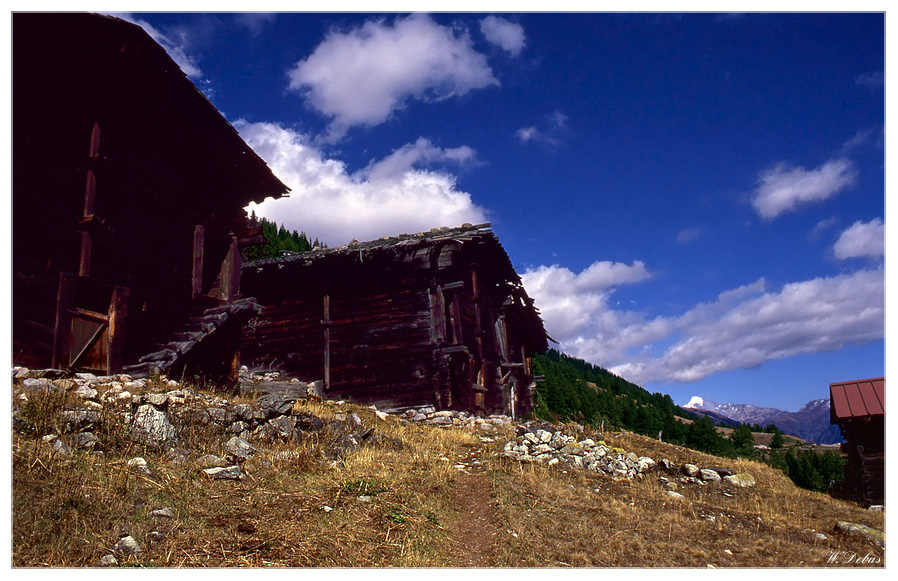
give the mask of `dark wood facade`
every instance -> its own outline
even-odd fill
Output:
[[[834,491],[835,495],[859,501],[867,505],[884,504],[885,456],[885,378],[876,378],[830,384],[830,404],[831,423],[840,427],[844,440],[841,447],[846,463],[844,469],[845,478]]]
[[[287,189],[171,59],[140,27],[119,19],[92,14],[13,13],[13,361],[16,366],[69,368],[114,373],[140,362],[140,357],[159,348],[191,317],[239,298],[240,246],[253,242],[260,231],[248,222],[243,208],[250,202],[284,194]]]
[[[309,380],[323,379],[325,395],[395,407],[432,404],[441,409],[460,409],[478,413],[524,414],[531,408],[529,356],[547,350],[547,334],[508,257],[488,225],[456,227],[305,253],[243,266],[244,292],[258,298],[265,311],[246,330],[240,348],[245,365],[280,369]]]

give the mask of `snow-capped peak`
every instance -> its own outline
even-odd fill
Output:
[[[703,409],[705,404],[704,399],[699,396],[693,396],[689,401],[684,407],[688,408]]]

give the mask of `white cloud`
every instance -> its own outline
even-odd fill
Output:
[[[877,218],[865,223],[860,221],[856,222],[842,233],[833,248],[836,258],[845,259],[855,257],[863,257],[878,258],[884,256],[885,248],[885,227],[881,219]]]
[[[513,56],[517,56],[525,45],[525,34],[523,29],[519,24],[511,22],[503,18],[490,15],[482,20],[480,26],[481,31],[488,41],[498,46],[509,53]]]
[[[759,184],[751,199],[752,205],[762,217],[771,219],[793,209],[800,204],[828,199],[853,183],[856,176],[854,165],[848,159],[833,159],[817,168],[809,171],[801,167],[789,169],[782,163],[762,172],[759,179]]]
[[[476,152],[468,146],[461,146],[456,148],[444,149],[433,146],[430,141],[424,138],[420,138],[413,144],[407,144],[399,148],[383,159],[372,163],[358,174],[359,176],[369,181],[382,182],[399,178],[406,173],[423,164],[452,163],[465,167],[476,164]]]
[[[535,127],[531,126],[521,128],[516,131],[516,135],[522,142],[526,143],[533,140],[538,140],[541,136],[541,132]]]
[[[268,164],[271,169],[291,190],[289,197],[249,205],[257,214],[318,239],[332,247],[353,240],[370,240],[389,235],[422,231],[441,226],[457,226],[467,222],[480,223],[488,221],[485,210],[473,203],[470,194],[457,190],[454,176],[444,171],[426,170],[416,167],[422,163],[431,165],[448,163],[466,165],[476,163],[474,151],[466,147],[440,149],[424,139],[403,147],[358,172],[350,173],[342,161],[327,158],[311,145],[307,137],[277,124],[237,121],[235,125],[243,138]]]
[[[498,84],[484,56],[474,50],[466,32],[457,33],[453,29],[436,23],[427,15],[412,15],[389,24],[383,21],[369,21],[359,28],[346,32],[331,32],[309,57],[301,61],[289,72],[289,88],[303,94],[311,106],[332,119],[330,130],[330,139],[338,139],[351,127],[360,125],[373,126],[385,122],[395,110],[402,108],[409,99],[439,101],[466,94],[472,90]]]
[[[533,297],[545,322],[549,335],[561,343],[563,350],[572,354],[593,350],[618,353],[620,332],[627,327],[634,329],[636,321],[632,314],[612,310],[608,303],[614,288],[622,284],[632,284],[648,279],[651,275],[643,263],[636,260],[632,265],[604,261],[595,263],[578,274],[558,265],[540,267],[526,270],[521,276],[528,293]]]
[[[636,383],[696,381],[717,372],[760,365],[767,361],[835,349],[850,344],[862,344],[884,337],[884,275],[882,269],[868,270],[827,278],[819,278],[787,284],[779,292],[769,290],[764,279],[722,293],[712,302],[700,304],[678,316],[647,317],[644,313],[613,309],[610,299],[614,285],[641,282],[648,278],[648,272],[640,262],[630,266],[619,264],[598,269],[618,276],[601,277],[596,284],[589,284],[591,267],[578,275],[560,266],[542,267],[526,271],[522,276],[525,286],[543,315],[548,332],[565,352],[592,362]]]
[[[680,244],[687,244],[695,240],[701,236],[703,232],[701,228],[688,228],[679,232],[676,238],[676,242]]]
[[[833,217],[829,217],[818,222],[807,237],[812,241],[818,241],[825,231],[837,224],[839,218]]]
[[[263,32],[265,28],[273,23],[276,19],[276,14],[270,13],[248,12],[250,13],[238,13],[234,15],[234,21],[240,27],[245,28],[250,38],[256,38]]]
[[[552,146],[558,146],[561,142],[561,138],[565,131],[567,122],[569,117],[558,109],[546,115],[541,130],[535,126],[524,127],[520,128],[516,131],[516,135],[522,143],[535,142],[540,142]]]

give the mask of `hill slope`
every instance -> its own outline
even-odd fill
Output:
[[[862,565],[883,566],[883,551],[863,538],[836,532],[838,521],[851,521],[883,530],[883,514],[797,488],[777,470],[761,463],[710,456],[628,432],[597,432],[572,426],[549,427],[580,439],[604,440],[609,447],[679,465],[716,466],[752,474],[756,485],[745,488],[709,481],[702,484],[671,472],[649,470],[639,479],[621,478],[559,464],[522,463],[501,456],[504,445],[526,426],[515,426],[501,418],[479,419],[430,414],[426,424],[343,402],[296,401],[291,408],[270,400],[230,398],[164,382],[129,386],[140,408],[165,404],[163,414],[181,424],[176,445],[155,448],[137,443],[131,436],[134,424],[122,423],[129,407],[121,386],[98,385],[91,394],[64,378],[38,388],[14,386],[12,562],[15,567],[96,567],[125,534],[143,549],[132,557],[119,553],[119,564],[160,567],[569,567],[803,567],[842,564],[850,552],[870,557]],[[211,478],[210,456],[245,455],[237,464],[241,478]],[[259,424],[251,437],[252,449],[233,449],[233,414]],[[66,426],[94,417],[82,413],[103,408],[90,450],[80,448],[85,432],[68,432]]]

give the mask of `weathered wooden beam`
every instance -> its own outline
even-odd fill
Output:
[[[72,340],[71,325],[72,316],[71,311],[74,306],[77,277],[68,273],[61,272],[57,295],[57,305],[55,321],[52,363],[53,368],[60,369],[68,365]]]
[[[86,309],[75,307],[68,310],[70,314],[82,319],[84,319],[101,324],[108,322],[108,315],[106,315]]]
[[[192,263],[193,268],[192,273],[191,299],[196,299],[202,294],[203,272],[204,250],[204,225],[195,225],[193,242]]]
[[[438,346],[446,341],[446,329],[445,302],[443,292],[441,288],[438,286],[429,292],[430,312],[430,321],[431,341]]]
[[[229,303],[239,294],[240,288],[240,270],[242,259],[239,251],[237,237],[232,235],[229,249],[220,269],[220,290],[222,300]]]
[[[331,323],[330,318],[330,299],[329,295],[324,295],[323,300],[323,318],[321,322],[324,327],[324,380],[324,392],[330,391],[330,327]]]
[[[79,262],[79,277],[90,277],[92,241],[90,233],[84,230],[81,234],[81,246]]]
[[[92,169],[88,169],[86,175],[84,204],[83,209],[83,218],[92,217],[94,213],[95,201],[97,185],[96,177]],[[81,247],[79,263],[79,276],[86,277],[90,276],[92,242],[90,233],[87,231],[82,231],[81,236]],[[89,151],[89,159],[94,159],[99,155],[100,129],[98,123],[94,123],[90,136]]]
[[[130,289],[126,287],[115,287],[112,294],[108,315],[107,352],[107,374],[114,374],[121,373],[123,368],[123,357],[126,332],[126,324],[128,312],[128,303],[130,296]]]

